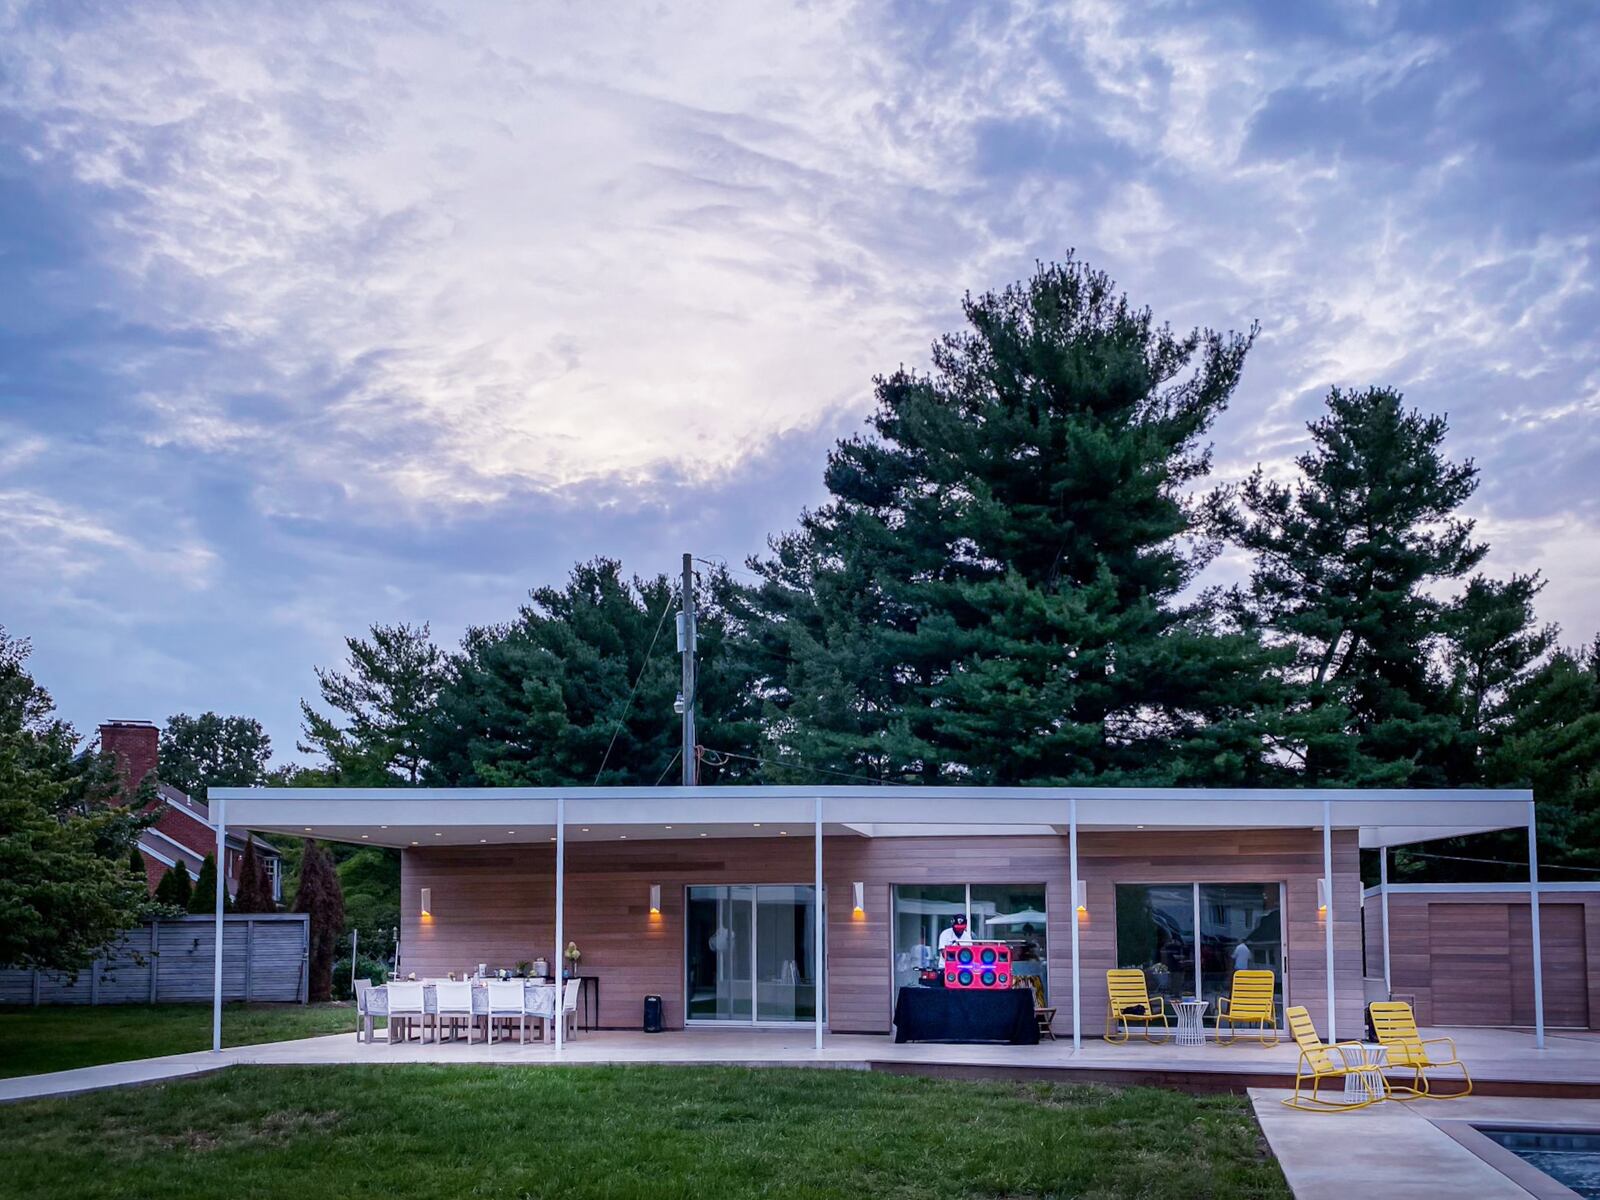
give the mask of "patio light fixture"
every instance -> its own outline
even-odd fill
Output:
[[[420,913],[423,917],[427,917],[431,916],[431,887],[422,887],[420,893]]]
[[[852,883],[853,895],[853,913],[858,916],[865,916],[864,901],[864,882],[857,881]]]
[[[661,910],[661,887],[660,883],[650,884],[649,893],[649,912],[653,915],[659,915]]]
[[[1081,914],[1087,914],[1087,892],[1085,880],[1080,879],[1075,882],[1073,900],[1075,910]]]
[[[1324,877],[1318,877],[1318,910],[1319,916],[1326,916],[1328,904],[1328,879]]]

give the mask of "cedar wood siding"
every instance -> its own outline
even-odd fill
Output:
[[[683,1025],[683,953],[685,889],[689,884],[810,883],[814,870],[811,832],[801,826],[790,837],[568,842],[564,935],[583,950],[582,971],[601,978],[601,1026],[631,1028],[640,1024],[643,995],[662,995],[669,1029]],[[1071,1032],[1071,910],[1065,836],[874,838],[829,835],[823,849],[827,897],[828,1023],[832,1032],[889,1032],[891,1012],[891,886],[922,883],[1043,883],[1047,891],[1050,996],[1058,1008],[1057,1033]],[[1080,919],[1084,1035],[1096,1037],[1104,1025],[1106,969],[1115,966],[1114,887],[1119,882],[1285,882],[1290,1004],[1305,1004],[1325,1031],[1324,939],[1316,904],[1322,864],[1321,831],[1301,830],[1086,832],[1080,835],[1080,876],[1086,881],[1088,913]],[[416,847],[402,853],[402,970],[436,976],[482,962],[505,967],[554,952],[554,847],[548,845]],[[1359,1033],[1362,996],[1359,857],[1354,830],[1334,830],[1335,940],[1341,1037]],[[865,914],[858,919],[851,911],[851,884],[865,883]],[[662,913],[648,914],[651,883],[662,886]],[[432,888],[430,921],[419,919],[422,887]]]
[[[1417,1018],[1422,1024],[1533,1025],[1531,915],[1527,895],[1501,892],[1394,892],[1389,895],[1392,991],[1397,995],[1414,997]],[[1544,994],[1547,1025],[1558,1028],[1600,1028],[1600,975],[1590,968],[1600,964],[1600,893],[1543,891],[1540,904]],[[1380,896],[1369,897],[1365,913],[1368,974],[1379,980],[1383,975],[1382,913]]]

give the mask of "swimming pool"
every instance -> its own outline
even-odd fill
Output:
[[[1594,1200],[1600,1200],[1600,1132],[1480,1128],[1478,1132],[1581,1196]]]

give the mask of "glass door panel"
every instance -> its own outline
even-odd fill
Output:
[[[1196,993],[1195,932],[1194,919],[1195,892],[1193,884],[1120,884],[1116,885],[1117,967],[1143,969],[1149,994],[1166,996],[1170,1003]]]
[[[1234,970],[1272,970],[1276,977],[1276,994],[1281,1013],[1283,994],[1283,944],[1279,883],[1263,884],[1199,884],[1202,996],[1212,1001],[1211,1013],[1217,1010],[1219,997],[1229,994]]]
[[[814,1021],[816,1014],[815,940],[817,916],[813,886],[765,885],[755,888],[756,1020],[762,1022]]]
[[[1041,885],[970,885],[972,935],[975,940],[1007,942],[1013,952],[1013,977],[1035,976],[1039,982],[1035,985],[1042,1003],[1047,997],[1047,978],[1045,968],[1048,956],[1045,888]]]
[[[744,885],[727,886],[695,886],[688,889],[686,934],[687,1020],[753,1021],[752,972],[755,964],[754,911],[755,888]]]
[[[938,963],[936,950],[940,933],[951,925],[953,918],[967,912],[967,890],[964,884],[948,885],[899,885],[894,890],[894,995],[902,987],[919,985],[918,969],[936,967]]]

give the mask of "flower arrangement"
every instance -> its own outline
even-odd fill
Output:
[[[569,975],[576,974],[582,954],[575,942],[569,942],[563,954],[568,963],[568,969]]]

